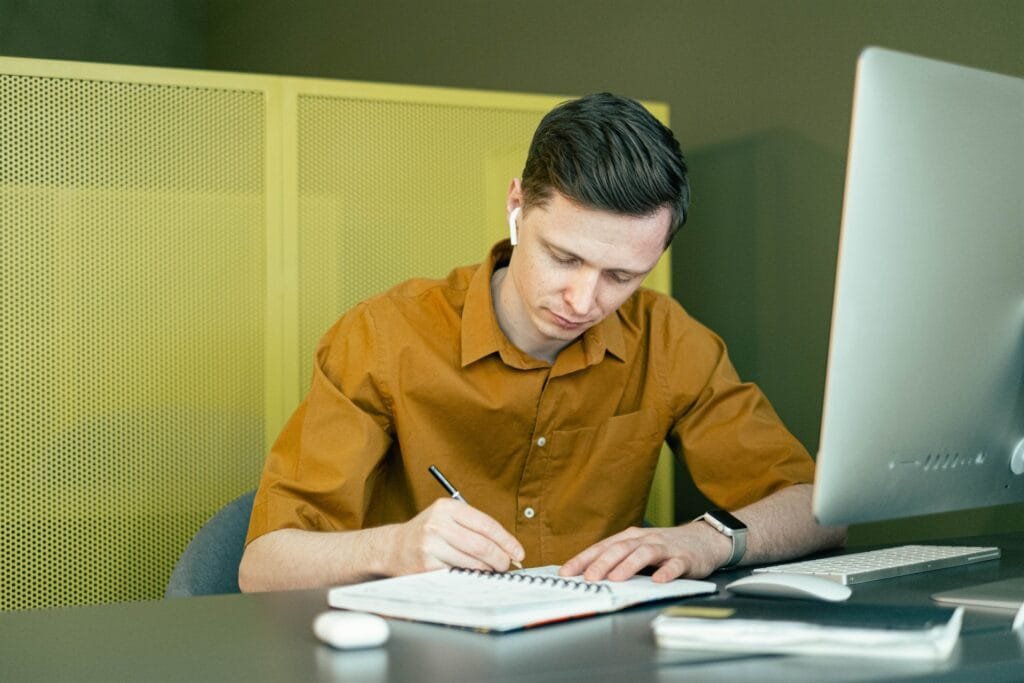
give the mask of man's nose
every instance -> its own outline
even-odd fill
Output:
[[[591,311],[596,297],[599,280],[599,272],[581,271],[573,274],[573,276],[565,289],[564,298],[575,316],[582,318]]]

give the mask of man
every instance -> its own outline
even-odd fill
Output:
[[[562,564],[562,574],[621,581],[652,565],[656,581],[705,576],[724,565],[779,560],[843,542],[844,530],[818,527],[809,512],[813,461],[783,426],[757,387],[739,382],[720,339],[687,315],[671,298],[639,287],[686,218],[689,196],[685,164],[673,134],[635,101],[601,93],[563,104],[546,115],[535,134],[521,180],[512,181],[506,200],[512,240],[499,243],[483,265],[455,269],[444,281],[412,280],[354,307],[324,336],[317,350],[312,387],[269,454],[255,502],[239,582],[244,591],[335,585],[453,566],[505,571],[511,563]],[[745,537],[704,519],[670,528],[639,528],[661,444],[665,441],[684,459],[701,491],[748,525]],[[434,464],[455,483],[469,504],[448,497],[427,472]]]

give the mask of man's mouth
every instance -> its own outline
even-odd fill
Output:
[[[552,311],[549,311],[554,322],[560,327],[567,329],[574,329],[587,324],[587,320],[577,321],[566,318],[557,314]]]

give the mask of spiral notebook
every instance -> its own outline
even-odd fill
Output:
[[[559,577],[557,565],[504,573],[454,568],[392,578],[329,589],[328,602],[332,607],[370,612],[385,616],[488,631],[505,632],[575,618],[616,611],[636,604],[717,592],[713,582],[680,579],[666,583],[655,583],[649,577],[637,576],[622,582],[589,582],[579,578]]]

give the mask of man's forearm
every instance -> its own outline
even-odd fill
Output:
[[[385,576],[386,550],[389,546],[392,527],[386,526],[365,530],[337,532],[322,532],[292,529],[282,529],[271,532],[252,541],[246,548],[239,569],[239,586],[243,592],[254,592],[331,586],[358,582]]]
[[[446,497],[438,499],[407,522],[354,531],[325,532],[290,529],[279,529],[253,540],[245,550],[239,570],[239,586],[246,592],[318,587],[347,584],[378,578],[440,569],[455,566],[485,570],[506,571],[512,560],[523,560],[524,551],[520,543],[493,518],[463,502]]]
[[[814,520],[811,510],[812,485],[807,484],[790,486],[735,512],[749,527],[746,553],[741,564],[774,562],[804,555],[820,550],[842,545],[846,538],[846,527],[822,527]]]

